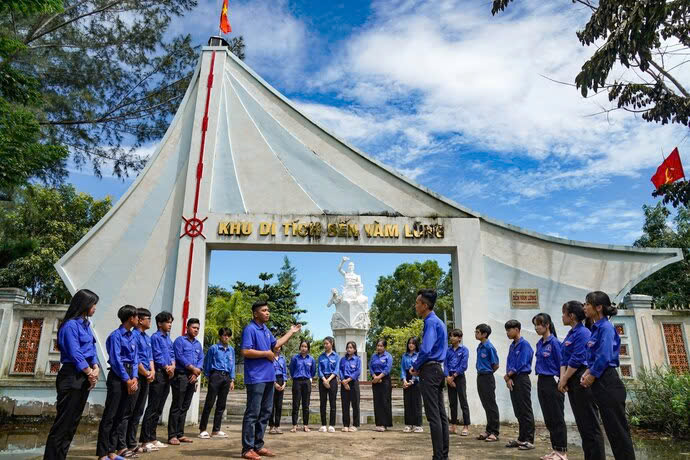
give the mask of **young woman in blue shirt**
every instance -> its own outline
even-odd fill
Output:
[[[591,332],[583,323],[585,316],[582,302],[570,301],[564,304],[562,308],[562,321],[564,325],[571,327],[562,343],[561,351],[562,353],[560,377],[558,388],[563,393],[567,393],[570,404],[582,442],[585,460],[605,460],[605,446],[591,389],[580,385],[580,380],[587,368],[586,345],[590,338]]]
[[[329,336],[325,338],[323,342],[325,350],[318,358],[318,367],[319,387],[320,407],[321,425],[320,432],[335,432],[336,410],[336,402],[338,385],[339,369],[339,357],[335,350],[335,343],[334,338]],[[330,405],[329,423],[326,427],[326,407],[328,401]]]
[[[292,357],[289,367],[290,375],[293,380],[292,391],[292,422],[293,426],[291,432],[297,432],[297,424],[300,404],[302,408],[303,431],[309,432],[309,410],[312,380],[316,373],[316,365],[313,357],[309,355],[310,347],[310,343],[305,340],[302,340],[299,347],[300,353]]]
[[[546,313],[539,313],[533,317],[532,322],[535,327],[536,334],[541,337],[536,344],[536,357],[535,372],[538,376],[537,387],[538,398],[546,426],[550,434],[552,451],[541,459],[545,460],[567,460],[567,432],[564,417],[564,395],[558,389],[557,379],[560,375],[561,355],[561,345],[558,340],[554,324],[550,316]]]
[[[585,315],[593,321],[591,337],[587,343],[587,356],[588,368],[580,379],[581,385],[585,387],[591,387],[593,395],[599,409],[602,421],[614,455],[616,459],[635,460],[635,455],[625,411],[626,389],[620,378],[616,369],[619,365],[619,358],[620,338],[609,318],[617,314],[617,309],[612,304],[608,295],[600,291],[595,291],[587,294],[584,305]]]
[[[390,376],[393,358],[386,350],[387,342],[385,339],[379,339],[376,346],[376,352],[371,356],[369,369],[372,377],[372,386],[376,431],[386,431],[388,427],[392,427],[392,386]]]
[[[269,421],[269,434],[283,434],[280,426],[283,404],[284,392],[287,382],[287,367],[285,359],[281,354],[281,347],[277,347],[274,351],[275,357],[273,361],[275,372],[274,393],[272,411]]]
[[[95,313],[99,297],[87,288],[76,292],[72,299],[58,330],[58,344],[61,366],[56,379],[57,400],[56,405],[57,413],[46,442],[44,460],[65,460],[90,392],[98,380],[100,372],[95,345],[95,339],[90,328],[89,318]]]
[[[416,337],[410,337],[407,342],[406,351],[401,358],[401,380],[403,388],[404,404],[404,413],[405,425],[404,432],[423,432],[422,423],[422,399],[419,387],[419,376],[409,374],[409,370],[416,361],[419,351],[419,343]]]
[[[360,424],[360,396],[359,381],[361,374],[361,360],[357,353],[357,346],[355,342],[351,341],[346,344],[346,354],[340,361],[339,370],[341,381],[341,398],[342,402],[343,432],[356,432]],[[350,404],[352,407],[352,426],[350,422]]]

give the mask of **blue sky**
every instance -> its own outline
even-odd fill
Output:
[[[600,243],[631,244],[640,235],[643,222],[642,204],[654,204],[650,179],[664,154],[678,145],[683,159],[690,146],[687,128],[650,124],[630,114],[616,110],[606,115],[594,115],[612,106],[605,93],[584,99],[575,88],[548,80],[572,82],[581,65],[594,49],[580,47],[574,32],[587,21],[587,11],[568,2],[516,1],[506,14],[490,16],[491,1],[449,0],[427,2],[408,0],[344,1],[230,0],[230,19],[234,35],[243,35],[247,46],[245,63],[339,137],[435,191],[485,215],[549,235]],[[309,308],[307,319],[317,335],[326,335],[331,312],[324,310],[330,288],[341,285],[336,268],[341,254],[294,254],[290,256],[300,272],[302,299]],[[229,287],[238,279],[254,282],[259,271],[279,271],[283,254],[213,253],[211,281]],[[173,23],[168,33],[190,33],[196,43],[203,44],[216,32],[221,0],[200,0],[198,8]],[[398,263],[416,259],[412,256],[363,254],[354,256],[371,301],[377,277],[391,272]],[[69,178],[79,189],[100,196],[120,197],[129,184],[107,176],[100,180],[77,170]],[[638,77],[628,69],[614,69],[614,78],[634,80]],[[688,65],[676,77],[690,84]],[[141,153],[150,153],[154,146],[147,146]],[[448,259],[438,258],[445,268]]]

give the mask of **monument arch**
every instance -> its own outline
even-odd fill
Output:
[[[204,47],[191,82],[170,127],[144,170],[108,214],[55,265],[70,292],[89,287],[102,298],[93,321],[101,362],[106,363],[104,344],[108,333],[114,328],[117,308],[126,303],[149,308],[154,313],[170,310],[175,318],[173,337],[182,333],[182,326],[188,317],[204,318],[211,250],[240,250],[443,253],[451,255],[456,325],[470,331],[478,323],[489,323],[498,333],[491,337],[504,358],[509,345],[502,333],[503,322],[514,317],[528,325],[536,310],[556,314],[564,300],[583,299],[587,291],[603,290],[619,301],[639,280],[683,257],[680,249],[645,249],[578,242],[543,235],[483,216],[415,183],[354,148],[320,126],[222,46]],[[474,394],[473,360],[471,356],[468,394]],[[483,416],[477,398],[470,398],[474,415]],[[498,391],[500,408],[510,407],[508,396]],[[197,413],[198,392],[189,414]]]

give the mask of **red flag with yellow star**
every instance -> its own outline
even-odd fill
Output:
[[[651,179],[657,189],[666,184],[672,183],[684,177],[684,172],[677,146],[672,152],[662,163],[658,168],[656,172]]]
[[[229,33],[232,31],[231,26],[229,22],[228,15],[228,0],[224,0],[221,14],[220,19],[220,30],[224,33]]]

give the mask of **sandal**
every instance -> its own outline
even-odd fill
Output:
[[[127,459],[128,458],[139,458],[139,455],[137,454],[132,450],[127,449],[119,454],[119,456],[120,456]]]
[[[485,440],[485,442],[496,442],[499,440],[497,436],[493,434],[490,434]]]
[[[489,433],[485,432],[476,437],[477,440],[482,440],[482,441],[487,439],[490,435]]]
[[[174,445],[175,446],[180,445],[180,441],[176,438],[172,438],[168,440],[168,444],[170,445]]]
[[[177,439],[182,443],[193,443],[193,440],[190,439],[185,436],[181,437]]]
[[[504,446],[507,448],[518,448],[520,447],[522,443],[516,440],[511,440]]]
[[[203,431],[197,436],[201,439],[210,439],[210,437],[211,437],[207,431]]]
[[[290,432],[295,433],[297,431],[297,427],[295,426],[293,426],[290,431]]]
[[[468,436],[469,434],[469,433],[468,429],[463,429],[461,433],[459,434],[462,436]]]

